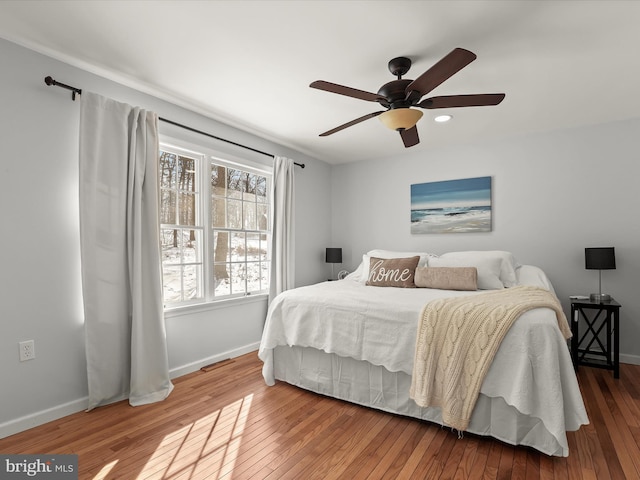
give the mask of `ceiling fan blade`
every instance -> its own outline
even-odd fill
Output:
[[[418,131],[416,126],[411,127],[413,128],[400,130],[400,135],[406,148],[416,145],[420,142],[418,134]]]
[[[337,132],[354,125],[379,115],[384,111],[380,111],[378,112],[374,112],[363,116],[330,130],[319,135],[321,137],[330,135]]]
[[[460,107],[483,106],[489,106],[498,105],[505,97],[504,93],[498,94],[479,94],[461,95],[439,96],[428,98],[420,102],[416,106],[427,109],[451,108]]]
[[[412,82],[406,88],[406,98],[412,100],[416,100],[428,93],[473,61],[477,58],[475,54],[467,50],[460,48],[456,48]]]
[[[375,102],[379,100],[386,100],[385,98],[373,93],[368,92],[320,80],[312,82],[309,87],[321,90],[367,101]]]

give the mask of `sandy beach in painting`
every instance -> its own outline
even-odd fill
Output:
[[[472,207],[469,209],[456,208],[455,211],[447,211],[447,209],[430,209],[412,210],[411,215],[412,219],[411,228],[411,234],[432,233],[458,233],[481,232],[487,232],[491,231],[491,211],[490,207]]]

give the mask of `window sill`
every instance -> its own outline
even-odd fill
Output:
[[[246,304],[258,302],[267,302],[268,298],[268,294],[264,293],[245,296],[210,302],[197,303],[186,305],[173,307],[169,307],[164,310],[164,314],[165,318],[170,318],[210,311],[218,309],[231,307]]]

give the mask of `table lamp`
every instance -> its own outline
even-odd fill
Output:
[[[614,247],[595,247],[591,248],[585,248],[585,269],[595,269],[599,270],[599,293],[592,293],[590,296],[590,301],[599,303],[611,301],[611,296],[607,294],[602,294],[601,279],[601,270],[606,269],[616,269],[615,256]]]
[[[331,263],[332,271],[331,280],[335,280],[334,273],[334,263],[342,263],[342,248],[326,247],[326,254],[325,259],[326,263]]]

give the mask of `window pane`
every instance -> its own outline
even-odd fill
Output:
[[[253,193],[249,192],[245,192],[243,195],[243,200],[246,202],[255,203],[256,201],[256,195]]]
[[[196,226],[196,198],[195,194],[191,193],[178,193],[179,203],[179,225],[189,225]]]
[[[178,160],[177,183],[177,189],[182,190],[180,191],[196,192],[196,160],[188,157],[180,156]]]
[[[269,264],[268,262],[262,262],[260,263],[261,269],[261,286],[260,291],[268,289],[270,277]]]
[[[244,263],[231,264],[231,279],[230,277],[231,285],[231,294],[238,294],[246,292],[246,286],[245,282],[246,278],[246,267]]]
[[[228,295],[231,293],[230,284],[229,277],[230,279],[230,264],[228,263],[214,265],[213,271],[214,293],[215,297]]]
[[[246,257],[247,261],[255,261],[260,260],[261,249],[260,240],[260,234],[254,233],[247,233],[246,236],[247,250]]]
[[[175,191],[162,189],[161,192],[160,218],[160,222],[166,224],[176,224],[176,195]]]
[[[240,170],[228,168],[230,169],[227,169],[228,195],[230,198],[234,198],[241,199],[243,194],[246,190],[245,186],[246,184],[246,174]]]
[[[231,234],[231,261],[236,262],[244,262],[246,259],[246,251],[245,232],[235,232]]]
[[[252,202],[243,202],[243,206],[244,210],[243,212],[244,224],[244,230],[257,230],[256,208],[256,204]]]
[[[246,266],[247,290],[255,292],[260,291],[261,287],[261,267],[260,262],[248,262]]]
[[[183,263],[201,263],[201,255],[202,249],[201,242],[202,232],[198,230],[184,230],[182,235],[183,243],[183,248],[182,252],[183,258]]]
[[[200,286],[203,283],[200,281],[202,269],[200,265],[187,265],[183,267],[183,288],[184,296],[183,300],[192,300],[202,298],[202,294]]]
[[[161,229],[162,260],[164,264],[201,263],[201,244],[202,232],[198,230],[180,229],[165,229]]]
[[[167,152],[161,151],[159,163],[160,163],[160,182],[162,188],[175,188],[176,184],[177,155]]]
[[[239,200],[228,200],[227,205],[227,224],[228,228],[235,229],[242,229],[243,225],[242,218],[242,202]]]
[[[162,260],[163,264],[177,264],[181,263],[181,255],[179,230],[175,229],[161,229],[161,238]]]
[[[256,186],[257,180],[255,174],[246,174],[246,191],[243,196],[243,200],[255,202]]]
[[[226,196],[226,191],[227,177],[226,168],[218,165],[212,164],[211,167],[211,194],[218,196]]]
[[[266,177],[262,176],[256,176],[256,188],[255,192],[258,203],[267,203],[267,181]]]
[[[261,231],[267,231],[269,228],[269,206],[264,204],[257,204],[256,216],[257,224],[257,229]]]
[[[268,245],[269,239],[267,235],[265,234],[260,234],[260,246],[261,250],[260,255],[260,260],[264,262],[265,261],[269,260],[268,251]]]
[[[182,301],[182,268],[179,266],[173,267],[163,266],[163,294],[165,303],[176,303]]]
[[[214,231],[213,234],[214,262],[217,263],[229,262],[231,259],[230,255],[229,242],[229,232],[221,231]]]
[[[224,198],[213,197],[210,202],[211,208],[211,218],[212,226],[215,227],[226,228],[226,199]]]

